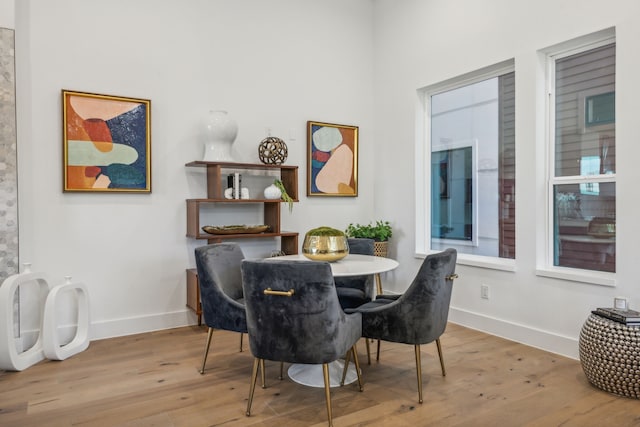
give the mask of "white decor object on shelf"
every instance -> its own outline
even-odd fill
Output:
[[[250,192],[248,188],[247,187],[243,187],[241,188],[240,197],[242,199],[250,199]],[[234,199],[234,189],[232,188],[228,188],[224,190],[224,195],[225,199]]]
[[[266,187],[264,191],[264,195],[265,199],[280,199],[282,194],[280,189],[274,184],[269,185],[271,186]]]
[[[234,161],[232,150],[232,146],[237,136],[238,128],[236,121],[230,116],[227,111],[217,110],[213,110],[209,112],[206,124],[206,137],[203,161],[231,162]]]

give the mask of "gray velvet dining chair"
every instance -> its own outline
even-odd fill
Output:
[[[392,342],[410,344],[414,346],[419,399],[419,403],[423,403],[421,359],[420,345],[436,341],[442,374],[446,375],[440,339],[446,328],[452,290],[452,282],[457,276],[455,272],[457,251],[451,248],[439,253],[427,255],[414,279],[406,291],[395,299],[382,297],[346,312],[362,313],[362,329],[363,337]]]
[[[374,297],[374,275],[361,275],[359,276],[353,276],[335,277],[335,284],[340,304],[343,309],[348,309],[357,307],[372,301]],[[349,254],[357,254],[374,256],[375,251],[374,240],[367,238],[348,238]],[[371,358],[369,341],[365,339],[368,364],[371,364]],[[379,353],[379,342],[378,344],[378,355]]]
[[[339,303],[331,270],[328,262],[272,260],[245,260],[242,264],[242,278],[245,300],[249,346],[255,358],[246,413],[250,417],[259,365],[266,360],[304,364],[322,364],[327,414],[330,427],[332,423],[332,415],[328,364],[350,353],[356,362],[356,370],[359,389],[363,390],[355,345],[361,336],[361,314],[345,314]]]
[[[240,351],[242,351],[242,334],[247,332],[246,317],[242,287],[241,270],[241,264],[245,256],[237,243],[221,243],[202,246],[195,249],[195,255],[203,317],[208,329],[207,338],[200,373],[204,373],[208,354],[212,339],[213,331],[217,329],[238,332],[240,333]]]
[[[363,275],[361,276],[354,276],[336,277],[335,280],[336,291],[341,305],[343,309],[354,308],[371,301],[374,295],[374,275]],[[349,254],[374,255],[374,240],[366,238],[348,238]]]

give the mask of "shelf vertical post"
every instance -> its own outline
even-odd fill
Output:
[[[224,198],[222,190],[222,176],[221,169],[222,171],[221,165],[209,164],[206,166],[207,174],[207,197],[210,199],[220,199]]]

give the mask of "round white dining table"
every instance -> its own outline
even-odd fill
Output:
[[[398,267],[399,263],[395,260],[388,258],[368,255],[350,254],[343,259],[329,263],[334,277],[342,277],[366,275],[378,275],[381,273],[393,270]],[[288,370],[288,374],[291,379],[296,382],[303,385],[315,387],[324,387],[322,365],[306,364],[292,364]],[[329,370],[330,386],[335,387],[339,386],[341,381],[344,364],[344,360],[338,360],[333,362],[329,363]],[[300,253],[295,255],[287,255],[274,257],[268,259],[273,261],[284,260],[291,260],[308,261],[310,260]],[[357,381],[357,376],[353,362],[348,369],[345,379],[344,384],[349,384]]]
[[[393,270],[399,266],[398,261],[388,258],[368,255],[352,254],[348,254],[344,259],[329,263],[334,277],[341,277],[377,274]],[[271,260],[294,260],[307,261],[311,260],[300,254],[287,255],[269,258]]]

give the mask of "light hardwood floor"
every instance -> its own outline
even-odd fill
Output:
[[[188,327],[92,342],[88,350],[61,362],[44,361],[21,372],[0,372],[0,426],[159,426],[327,426],[323,390],[299,385],[287,379],[278,381],[279,364],[267,362],[267,389],[257,387],[251,417],[245,417],[252,357],[249,351],[238,352],[239,334],[216,330],[205,375],[198,372],[206,336],[205,327]],[[358,345],[364,382],[364,392],[358,392],[355,384],[332,389],[334,426],[640,426],[640,401],[612,395],[594,388],[586,380],[579,362],[449,323],[442,340],[447,376],[441,377],[435,344],[423,346],[424,404],[418,404],[413,348],[407,345],[383,343],[380,361],[367,366],[364,340]]]

